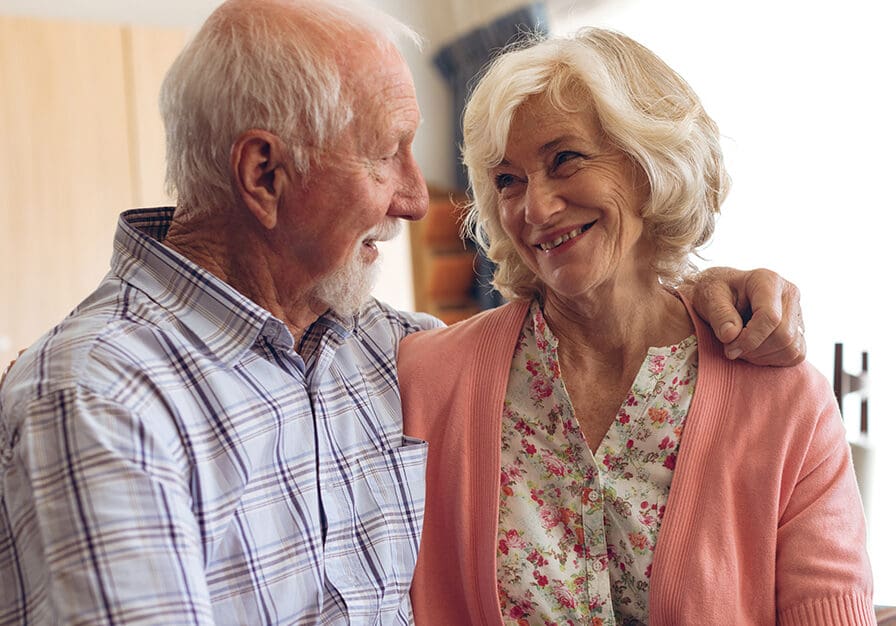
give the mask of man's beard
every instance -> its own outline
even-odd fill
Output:
[[[312,298],[324,305],[339,317],[346,318],[354,316],[368,299],[379,274],[379,255],[371,262],[366,262],[361,254],[366,241],[384,241],[394,238],[400,231],[400,224],[397,219],[387,218],[383,223],[360,239],[358,246],[347,263],[338,268],[318,284],[312,293]]]

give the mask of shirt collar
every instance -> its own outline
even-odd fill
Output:
[[[140,290],[175,317],[219,358],[226,363],[236,362],[260,337],[266,338],[274,348],[292,350],[296,341],[285,324],[217,277],[161,243],[167,233],[174,211],[173,207],[135,209],[122,213],[118,221],[111,272]]]
[[[530,305],[529,318],[540,361],[545,370],[559,376],[559,368],[558,341],[550,329],[545,318],[542,307],[537,299],[533,299]]]

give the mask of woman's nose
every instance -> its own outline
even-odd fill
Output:
[[[542,225],[548,222],[554,214],[563,209],[564,204],[562,199],[550,181],[530,176],[526,190],[525,207],[526,222],[532,225]]]

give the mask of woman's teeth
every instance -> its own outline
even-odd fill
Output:
[[[572,230],[549,242],[542,243],[537,245],[538,248],[544,251],[548,251],[581,234],[590,228],[594,222],[593,222]]]

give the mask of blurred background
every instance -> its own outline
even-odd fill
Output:
[[[416,81],[424,121],[414,146],[433,198],[430,217],[383,247],[384,270],[375,294],[399,308],[431,311],[452,322],[494,303],[487,290],[474,286],[472,251],[456,238],[456,204],[466,183],[458,170],[456,124],[460,105],[479,66],[521,30],[568,33],[585,24],[621,30],[655,51],[692,84],[723,133],[725,154],[734,185],[701,266],[771,267],[801,287],[810,361],[833,381],[834,343],[844,343],[844,368],[858,373],[861,352],[868,352],[871,389],[867,435],[860,434],[857,398],[845,399],[844,414],[851,441],[870,458],[871,473],[863,479],[878,604],[896,605],[896,494],[887,482],[896,472],[896,418],[883,395],[896,370],[890,285],[894,263],[889,255],[896,202],[887,190],[896,168],[893,68],[896,49],[889,3],[861,0],[848,3],[772,2],[731,3],[706,0],[549,0],[531,5],[517,0],[367,0],[415,27],[427,39],[423,51],[404,49]],[[166,69],[187,38],[218,3],[211,0],[0,0],[0,325],[0,363],[5,363],[62,317],[99,282],[107,267],[116,214],[129,207],[171,204],[163,189],[164,142],[156,104],[157,90]]]

